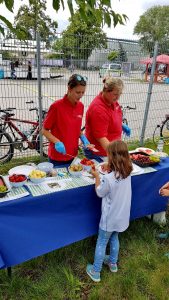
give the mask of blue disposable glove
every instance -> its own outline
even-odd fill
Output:
[[[60,153],[62,154],[66,154],[66,150],[64,144],[61,142],[56,142],[54,146],[55,146],[55,150]]]
[[[131,129],[127,126],[129,125],[123,124],[122,125],[122,129],[125,134],[129,137],[130,137],[131,133]]]
[[[84,134],[80,136],[80,138],[84,146],[85,147],[90,144],[90,143]]]

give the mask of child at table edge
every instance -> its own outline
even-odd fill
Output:
[[[161,196],[169,196],[169,182],[166,183],[160,188],[159,193]],[[164,239],[169,238],[169,232],[165,232],[167,233],[162,233],[158,235],[159,238]],[[169,258],[169,253],[164,254]]]
[[[93,281],[98,282],[100,281],[100,273],[102,268],[103,262],[108,266],[111,272],[118,272],[117,264],[119,252],[119,241],[118,236],[119,232],[123,232],[127,229],[129,225],[131,201],[131,181],[132,163],[128,151],[126,143],[123,141],[117,140],[110,143],[107,149],[108,155],[108,159],[107,168],[109,173],[105,175],[100,180],[99,173],[95,170],[91,171],[95,179],[95,187],[97,195],[102,198],[102,210],[97,241],[95,251],[94,264],[88,264],[86,270],[87,273]],[[110,255],[106,255],[106,248],[109,241],[110,243]]]

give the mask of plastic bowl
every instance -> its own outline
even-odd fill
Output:
[[[92,167],[91,165],[86,165],[79,163],[82,165],[83,169],[84,170],[90,172]]]
[[[80,177],[82,175],[83,169],[82,165],[80,163],[79,165],[82,169],[81,170],[77,170],[77,171],[70,169],[73,167],[75,167],[75,165],[69,167],[68,170],[72,177]]]
[[[94,166],[94,162],[86,158],[83,158],[80,162],[80,163],[85,171],[86,171],[90,172],[93,166]]]
[[[16,187],[14,188],[22,187],[27,181],[27,176],[23,174],[14,174],[10,176],[9,175],[9,180],[11,187]],[[16,180],[18,180],[16,179],[20,177],[18,176],[23,176],[24,178],[25,179],[21,181],[11,181],[12,177],[13,176],[15,176]]]
[[[32,183],[39,184],[43,182],[45,180],[46,176],[39,178],[29,177],[29,178]]]
[[[54,165],[52,163],[48,162],[42,162],[43,163],[40,163],[37,165],[37,169],[43,171],[47,173],[50,173],[53,169]]]

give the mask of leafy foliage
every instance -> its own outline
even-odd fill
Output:
[[[168,27],[169,21],[169,6],[154,6],[146,11],[140,18],[136,25],[134,29],[134,34],[136,34],[140,36],[140,42],[143,46],[145,50],[148,50],[150,54],[152,50],[152,49],[156,40],[157,41],[159,42],[160,50],[162,53],[167,47],[169,52],[169,25]]]
[[[55,46],[54,44],[54,49],[58,51],[62,51],[64,54],[64,58],[70,59],[72,57],[75,59],[83,59],[87,60],[91,53],[93,49],[98,48],[105,47],[103,48],[107,48],[106,35],[100,27],[98,22],[94,23],[92,19],[88,18],[87,22],[86,22],[81,19],[80,12],[76,12],[70,19],[70,23],[66,30],[63,33],[62,39],[56,41]]]
[[[22,33],[23,37],[23,38],[31,40],[36,38],[36,32],[38,31],[40,32],[41,40],[44,41],[49,41],[50,37],[54,36],[56,32],[56,30],[58,26],[57,22],[52,22],[49,16],[47,16],[45,12],[46,10],[46,5],[47,1],[45,0],[41,0],[39,1],[35,0],[31,0],[30,2],[30,6],[26,5],[22,5],[19,9],[17,14],[15,18],[15,22],[16,30],[21,33]]]
[[[116,59],[117,57],[118,59],[119,53],[120,52],[115,50],[111,52],[108,54],[108,60],[112,61]]]
[[[11,12],[13,12],[14,0],[0,0],[0,4],[3,4],[4,3],[7,9]],[[12,25],[10,21],[5,18],[4,16],[0,15],[0,20],[12,31],[14,30]],[[4,33],[4,29],[2,25],[0,23],[0,31],[3,35]]]
[[[114,28],[118,23],[124,25],[128,17],[124,14],[121,15],[112,10],[111,0],[78,0],[72,1],[74,0],[68,0],[67,2],[71,15],[73,16],[75,12],[74,7],[75,5],[80,14],[82,19],[86,22],[88,21],[88,18],[93,19],[93,22],[99,22],[100,26],[102,23],[102,25],[107,24],[109,28],[110,27],[113,21]],[[57,12],[60,7],[60,3],[61,4],[63,9],[64,9],[64,0],[53,0],[53,6],[56,10]]]
[[[107,24],[109,28],[113,23],[114,27],[119,23],[124,25],[128,18],[125,14],[120,15],[113,10],[112,9],[111,0],[74,0],[76,1],[70,0],[66,1],[62,0],[53,0],[53,7],[58,13],[58,11],[61,7],[65,10],[65,3],[68,3],[67,4],[72,17],[73,16],[75,12],[75,6],[78,11],[79,11],[82,20],[86,22],[87,22],[89,18],[93,20],[93,24],[97,21],[101,25]],[[24,38],[24,30],[21,30],[21,28],[17,28],[17,30],[16,31],[10,21],[5,18],[1,15],[0,14],[0,19],[10,30],[22,38]],[[4,3],[6,7],[9,11],[13,12],[14,0],[0,0],[0,4]],[[47,1],[41,0],[42,1],[34,0],[29,0],[29,4],[30,8],[33,5],[37,7],[42,3]],[[0,24],[0,30],[4,35],[4,30],[2,26]],[[21,22],[21,26],[25,24]],[[29,9],[28,11],[27,10],[28,14],[30,13]],[[35,22],[36,21],[36,17],[34,21]],[[24,29],[24,25],[22,29],[23,29]]]

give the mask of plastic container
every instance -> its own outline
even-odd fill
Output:
[[[36,169],[37,170],[33,170],[29,175],[29,177],[30,181],[36,184],[40,184],[41,183],[45,180],[46,176],[46,172]]]
[[[90,172],[93,166],[94,166],[94,162],[93,161],[86,158],[83,158],[80,162],[80,163],[85,171],[86,171]]]
[[[68,170],[72,177],[78,177],[82,176],[83,170],[83,169],[82,165],[78,164],[80,165],[73,165],[68,168]]]
[[[9,175],[9,180],[11,187],[16,187],[14,188],[22,187],[27,181],[27,176],[23,174],[14,174],[10,176]],[[19,178],[19,176],[23,176],[24,179],[21,181],[11,181],[13,176],[16,176],[14,177]]]
[[[6,187],[6,191],[0,191],[0,198],[5,197],[3,196],[7,196],[6,195],[10,190],[11,188],[9,184],[6,180],[1,174],[0,176],[0,186],[5,186]]]
[[[43,171],[47,173],[50,173],[53,169],[54,165],[52,163],[48,162],[42,162],[43,163],[40,163],[37,165],[37,169]]]
[[[0,69],[0,79],[3,79],[4,77],[4,70],[2,69]]]
[[[37,178],[31,177],[29,178],[32,183],[39,184],[43,182],[45,180],[46,176],[45,177]]]
[[[163,137],[160,137],[157,147],[157,152],[163,152],[164,144]]]
[[[155,165],[159,163],[160,161],[160,157],[158,161],[152,161],[149,159],[148,158],[151,156],[144,152],[133,152],[135,153],[131,153],[130,155],[132,162],[140,167],[144,168],[147,167]],[[141,155],[143,157],[149,157],[146,159],[148,160],[143,160],[139,158],[136,157],[139,155]]]

